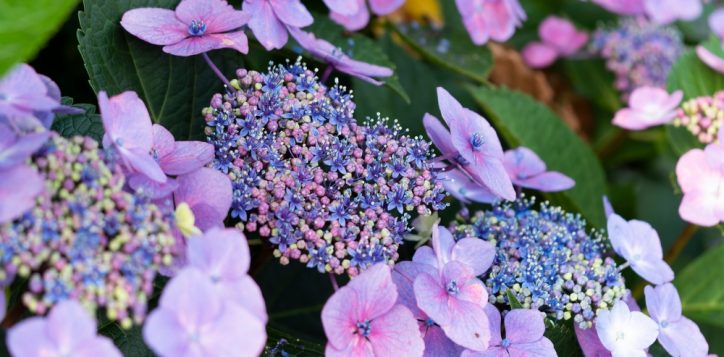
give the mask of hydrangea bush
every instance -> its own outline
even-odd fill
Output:
[[[135,0],[122,2],[61,0],[13,4],[0,13],[0,120],[0,321],[2,354],[14,356],[646,356],[708,356],[722,353],[724,226],[724,8],[719,1],[689,0],[456,0],[242,0]]]

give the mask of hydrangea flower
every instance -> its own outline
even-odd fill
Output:
[[[243,234],[234,229],[219,229],[215,228],[208,231],[204,235],[188,239],[187,244],[186,257],[188,261],[188,266],[194,267],[207,276],[221,297],[230,302],[238,303],[258,318],[261,322],[266,323],[267,319],[265,304],[260,288],[248,274],[251,259],[247,241]]]
[[[724,126],[724,91],[719,91],[711,96],[704,96],[691,99],[683,103],[680,108],[676,110],[676,116],[673,121],[673,125],[686,127],[702,144],[710,144],[716,140],[718,134]]]
[[[503,157],[502,147],[495,131],[485,118],[474,112],[465,108],[443,88],[438,87],[438,101],[441,112],[446,123],[450,128],[449,132],[434,116],[426,114],[422,121],[428,135],[451,165],[462,170],[476,182],[497,196],[509,200],[515,199],[516,194],[502,161]]]
[[[365,0],[324,0],[325,4],[332,10],[330,16],[333,20],[343,26],[350,31],[356,31],[365,27],[369,21],[370,14],[367,8]],[[368,2],[373,13],[380,16],[388,15],[402,6],[406,0],[369,0]]]
[[[202,168],[187,174],[177,177],[179,188],[173,193],[174,201],[177,206],[185,202],[194,214],[196,224],[201,230],[205,231],[211,228],[224,226],[224,220],[227,216],[232,204],[233,194],[231,182],[227,176],[215,170],[208,168]]]
[[[40,317],[32,317],[24,320],[11,328],[8,332],[7,342],[9,350],[13,356],[21,357],[26,356],[96,356],[121,357],[122,355],[114,345],[112,341],[106,337],[96,336],[96,318],[90,317],[81,304],[74,300],[66,300],[53,308],[46,318]]]
[[[407,232],[413,214],[428,215],[443,207],[444,189],[430,165],[431,155],[428,142],[408,136],[398,125],[388,126],[387,120],[377,118],[358,125],[353,116],[355,105],[346,89],[338,85],[328,88],[318,82],[314,73],[298,62],[284,66],[275,66],[265,74],[241,69],[231,84],[238,85],[237,92],[213,96],[210,108],[204,110],[208,139],[216,149],[213,167],[231,178],[233,193],[231,216],[240,228],[247,232],[256,232],[275,247],[274,254],[283,265],[294,259],[320,271],[354,275],[377,262],[390,262],[397,259],[397,250]]]
[[[546,192],[553,192],[566,190],[572,188],[576,182],[569,177],[559,172],[553,171],[548,171],[545,163],[538,156],[535,152],[525,147],[520,147],[505,152],[503,160],[504,166],[514,185]]]
[[[392,279],[389,265],[377,264],[366,270],[332,295],[325,304],[321,314],[322,322],[328,340],[325,352],[325,356],[393,356],[397,355],[414,356],[422,356],[425,347],[415,319],[407,308],[397,303],[398,297],[396,286]]]
[[[688,21],[694,20],[700,16],[703,10],[703,6],[700,0],[644,0],[644,5],[646,13],[650,19],[659,24],[665,25],[677,20]]]
[[[479,45],[483,45],[490,39],[500,42],[504,42],[512,37],[517,27],[521,26],[522,22],[526,19],[526,15],[518,0],[456,0],[456,4],[465,26],[474,44]]]
[[[313,23],[313,17],[300,0],[245,0],[243,3],[243,11],[249,18],[249,27],[253,32],[257,40],[269,51],[282,48],[287,42],[288,39],[287,28],[299,28],[308,26]]]
[[[683,97],[683,92],[679,90],[671,94],[664,89],[646,86],[637,88],[634,90],[629,98],[629,107],[619,110],[616,114],[613,120],[613,124],[628,130],[642,130],[653,126],[665,124],[671,122],[676,115],[676,110],[680,103]]]
[[[26,64],[19,64],[10,70],[0,81],[0,122],[13,126],[22,126],[22,129],[33,128],[35,122],[40,123],[40,119],[43,118],[42,123],[43,127],[50,127],[50,122],[43,113],[60,108],[59,96],[55,97],[49,90],[49,85],[55,86],[53,82],[43,76],[38,75],[34,69]]]
[[[488,295],[484,285],[476,276],[484,273],[492,264],[494,249],[490,244],[473,238],[464,238],[456,243],[448,230],[444,227],[433,228],[432,236],[432,250],[428,247],[419,247],[412,261],[419,264],[428,265],[435,268],[432,274],[423,272],[416,277],[412,285],[417,305],[429,318],[433,323],[439,325],[449,339],[463,347],[477,351],[484,351],[489,347],[490,334],[487,316],[484,309],[488,299]]]
[[[604,311],[622,297],[624,290],[623,279],[613,259],[605,256],[605,238],[598,232],[586,233],[586,223],[580,216],[567,213],[560,209],[543,203],[538,210],[533,208],[535,200],[521,198],[511,203],[498,203],[490,210],[477,212],[470,218],[462,218],[452,226],[453,236],[459,240],[466,237],[478,238],[496,245],[496,256],[489,272],[481,276],[487,287],[491,303],[508,304],[507,295],[512,294],[525,308],[538,309],[548,314],[551,318],[568,320],[572,318],[576,324],[585,329],[591,327],[597,311]]]
[[[491,335],[490,347],[485,352],[479,352],[467,350],[462,353],[461,357],[508,357],[525,357],[533,355],[544,357],[553,357],[557,355],[552,342],[547,338],[543,336],[545,331],[544,314],[536,310],[526,309],[514,309],[507,312],[505,316],[504,323],[506,337],[502,339],[501,328],[501,314],[494,306],[488,305],[485,309],[490,323]]]
[[[266,341],[265,323],[254,314],[237,303],[222,298],[210,279],[194,267],[187,267],[180,271],[166,286],[161,296],[158,308],[150,314],[143,328],[144,339],[154,352],[163,357],[170,356],[259,356],[263,349]]]
[[[640,312],[636,311],[631,311],[625,302],[619,300],[610,311],[608,310],[601,311],[596,321],[596,330],[601,342],[611,353],[613,357],[635,357],[635,356],[646,357],[645,349],[652,345],[656,339],[658,334],[658,327],[656,323],[647,316]]]
[[[109,98],[105,92],[101,91],[98,95],[99,105],[105,133],[103,140],[104,147],[111,148],[116,151],[124,168],[131,173],[139,173],[156,182],[165,183],[167,178],[159,165],[150,154],[153,144],[153,134],[151,118],[145,105],[135,92],[128,91]]]
[[[601,28],[594,33],[591,46],[592,51],[602,56],[606,61],[607,68],[616,75],[615,86],[622,94],[623,100],[627,99],[631,92],[637,88],[647,86],[665,88],[667,77],[673,64],[683,51],[683,46],[680,34],[672,28],[662,26],[639,19],[623,19],[616,28],[609,29]],[[635,1],[624,0],[620,3],[635,3]]]
[[[247,38],[243,31],[239,29],[246,24],[248,17],[240,11],[236,10],[224,0],[182,0],[177,6],[175,10],[160,8],[136,8],[125,12],[120,23],[125,30],[137,37],[152,44],[163,46],[163,51],[176,56],[190,56],[222,48],[231,48],[242,53],[248,53],[248,43]]]
[[[420,332],[423,337],[425,346],[424,353],[424,357],[449,356],[459,356],[464,349],[454,342],[446,335],[444,330],[422,310],[418,307],[414,290],[414,281],[421,274],[435,275],[438,271],[431,265],[404,261],[396,264],[392,273],[392,278],[396,286],[399,295],[398,299],[398,303],[408,308],[412,313],[418,324]]]
[[[591,1],[611,12],[621,15],[643,15],[645,11],[645,7],[644,0],[593,0]]]
[[[646,286],[644,291],[646,300],[646,306],[651,317],[659,326],[658,340],[667,352],[674,356],[703,356],[707,355],[708,345],[704,337],[696,324],[692,321],[681,314],[682,307],[678,292],[672,284],[668,283],[656,287]]]
[[[541,22],[538,31],[541,42],[533,42],[528,44],[522,51],[523,58],[530,67],[537,68],[541,68],[546,67],[553,63],[559,56],[568,56],[573,54],[579,50],[588,41],[588,34],[582,31],[578,31],[572,23],[566,19],[554,16],[549,16]]]
[[[354,76],[374,85],[382,85],[383,83],[372,77],[387,77],[392,76],[393,72],[390,68],[375,65],[355,60],[344,53],[341,49],[322,39],[316,38],[312,33],[308,33],[296,28],[289,27],[289,32],[299,44],[303,48],[313,55],[341,72]]]
[[[678,182],[684,195],[679,210],[680,216],[686,221],[703,226],[713,226],[724,221],[724,192],[721,188],[724,184],[724,137],[724,130],[720,130],[718,136],[718,143],[709,144],[704,150],[694,149],[687,152],[677,161],[676,172]]]
[[[158,270],[171,264],[175,254],[173,248],[176,242],[172,232],[173,219],[143,197],[124,192],[125,180],[120,168],[111,162],[98,147],[98,143],[89,138],[77,137],[68,140],[52,134],[50,140],[30,159],[30,165],[43,179],[44,191],[38,196],[33,208],[15,220],[0,226],[0,281],[11,282],[15,276],[28,280],[28,289],[22,296],[21,301],[32,313],[43,314],[59,302],[72,298],[78,299],[87,307],[94,308],[103,307],[109,319],[118,321],[128,328],[133,322],[140,323],[145,316],[147,302],[153,290],[153,282]]]
[[[674,276],[674,272],[663,259],[663,253],[660,240],[658,234],[648,223],[637,220],[626,221],[617,214],[613,214],[608,217],[608,233],[611,244],[615,252],[626,260],[628,265],[640,276],[646,280],[655,284],[662,284],[673,280]]]

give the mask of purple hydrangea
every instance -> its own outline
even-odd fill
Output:
[[[238,227],[248,232],[257,232],[276,248],[274,254],[284,264],[296,259],[321,272],[356,275],[360,270],[378,262],[390,262],[397,259],[397,249],[407,231],[412,214],[427,215],[444,207],[444,190],[428,164],[431,155],[428,142],[406,135],[398,125],[389,127],[385,118],[368,119],[364,124],[358,124],[353,117],[355,106],[350,93],[339,84],[329,88],[318,82],[316,74],[301,63],[272,67],[264,74],[243,69],[237,71],[237,78],[231,81],[236,90],[213,96],[210,107],[204,110],[208,139],[215,147],[214,168],[229,175],[233,183],[234,194],[231,217],[238,222]]]
[[[143,197],[138,197],[123,191],[125,180],[120,167],[106,161],[106,157],[94,140],[82,137],[66,139],[51,133],[51,139],[30,159],[30,165],[42,176],[46,189],[38,198],[34,207],[19,218],[0,226],[0,281],[10,282],[16,276],[28,280],[28,289],[22,296],[22,301],[31,312],[42,315],[59,302],[75,298],[90,307],[105,307],[108,318],[120,321],[123,326],[141,322],[146,314],[146,306],[153,289],[153,281],[159,268],[167,266],[172,262],[175,239],[171,232],[174,219]]]
[[[676,116],[673,121],[673,125],[686,127],[702,144],[709,144],[715,141],[719,132],[724,125],[724,91],[720,91],[711,96],[706,96],[694,98],[683,103],[677,111]]]
[[[497,251],[493,265],[489,272],[482,277],[488,289],[491,303],[510,304],[507,294],[512,294],[525,308],[538,309],[549,314],[552,318],[568,320],[572,318],[583,329],[590,328],[599,308],[605,310],[622,297],[625,289],[623,279],[613,259],[604,256],[607,239],[599,232],[586,233],[586,222],[578,215],[567,213],[559,208],[543,203],[538,210],[534,210],[535,199],[520,198],[514,202],[497,204],[491,210],[478,212],[467,221],[455,223],[453,232],[458,240],[467,237],[477,237],[495,244]]]
[[[668,74],[672,66],[683,50],[683,44],[680,34],[672,28],[662,26],[639,19],[625,19],[620,22],[618,27],[610,29],[603,28],[596,31],[593,36],[591,50],[605,58],[608,69],[616,75],[615,86],[621,93],[624,101],[632,91],[638,87],[647,86],[665,88]]]

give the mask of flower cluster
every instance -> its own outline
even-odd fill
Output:
[[[681,54],[683,46],[681,36],[673,29],[646,22],[638,19],[629,19],[621,21],[617,28],[609,29],[599,29],[594,33],[591,48],[596,53],[606,59],[608,68],[616,75],[615,87],[622,92],[624,99],[636,88],[644,86],[665,87],[666,79],[674,62]]]
[[[276,247],[275,254],[284,265],[293,258],[319,270],[354,275],[371,264],[396,260],[398,246],[407,230],[411,214],[427,215],[443,207],[444,190],[429,167],[430,151],[428,142],[402,134],[399,126],[388,127],[386,119],[370,119],[360,126],[353,117],[355,105],[346,89],[338,85],[329,88],[319,83],[313,71],[297,63],[273,67],[265,74],[239,68],[236,80],[230,81],[237,91],[214,95],[210,107],[204,110],[208,139],[215,147],[214,168],[227,174],[232,180],[234,193],[231,216],[239,221],[238,227],[250,232],[257,232]]]
[[[720,129],[724,124],[724,91],[720,91],[709,97],[702,97],[694,98],[683,103],[677,111],[676,116],[673,122],[674,126],[682,126],[687,128],[702,144],[710,144],[715,140]]]
[[[624,294],[624,281],[613,260],[603,256],[605,238],[597,232],[587,233],[585,221],[577,215],[570,214],[544,203],[537,211],[533,209],[534,199],[519,198],[516,202],[499,204],[489,211],[478,212],[467,222],[454,224],[454,233],[457,239],[468,237],[477,237],[495,244],[497,251],[490,273],[483,276],[489,291],[491,302],[509,304],[507,295],[511,293],[526,308],[540,309],[556,319],[573,319],[582,328],[589,328],[599,312],[607,309]]]
[[[105,307],[108,318],[120,321],[123,326],[142,321],[145,315],[147,302],[153,289],[153,281],[159,268],[171,264],[175,239],[171,232],[172,217],[168,217],[146,199],[124,192],[125,179],[119,167],[105,161],[106,157],[93,139],[80,137],[67,140],[52,133],[50,139],[31,160],[31,166],[42,176],[46,190],[38,197],[34,208],[15,220],[0,226],[0,278],[9,283],[16,275],[28,281],[28,290],[22,297],[23,302],[32,313],[44,314],[55,304],[68,299],[77,299],[90,308]]]

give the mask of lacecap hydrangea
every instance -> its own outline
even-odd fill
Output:
[[[22,296],[22,302],[33,313],[44,314],[57,303],[72,298],[93,309],[103,306],[109,319],[119,321],[123,327],[130,327],[132,323],[141,323],[146,314],[147,304],[153,290],[153,282],[158,270],[171,264],[175,239],[172,233],[173,218],[145,199],[123,191],[125,179],[119,166],[112,163],[94,140],[86,137],[62,138],[53,132],[48,142],[28,161],[45,180],[45,190],[37,199],[35,207],[16,220],[0,226],[0,277],[7,285],[18,277],[18,283],[27,284],[27,290]]]
[[[482,278],[488,288],[490,303],[512,305],[507,296],[511,293],[524,308],[539,309],[555,319],[573,320],[582,328],[590,328],[599,311],[608,309],[623,296],[625,290],[624,281],[613,259],[604,255],[606,248],[606,238],[598,232],[586,233],[586,223],[580,216],[564,212],[561,208],[551,206],[546,203],[541,204],[538,210],[534,209],[535,199],[520,198],[514,202],[500,203],[489,210],[476,212],[471,218],[457,221],[451,228],[456,239],[475,237],[488,241],[496,246],[496,255],[491,269]]]
[[[673,125],[678,126],[682,126],[689,130],[702,144],[709,144],[715,141],[719,132],[724,125],[724,91],[720,91],[711,96],[704,96],[691,99],[683,103],[677,111],[676,116],[673,121]]]
[[[214,168],[228,174],[233,183],[233,199],[231,215],[239,228],[248,232],[256,232],[275,247],[274,254],[282,264],[297,260],[322,272],[356,275],[360,270],[379,262],[393,263],[398,257],[397,249],[408,229],[411,215],[427,215],[444,207],[445,191],[428,164],[432,154],[428,142],[405,134],[399,125],[388,126],[388,120],[380,118],[370,119],[359,125],[353,117],[355,107],[351,93],[338,83],[330,88],[319,82],[314,72],[298,61],[292,64],[271,66],[266,74],[239,69],[226,94],[215,94],[211,101],[211,106],[204,110],[208,140],[215,148]]]
[[[683,44],[680,34],[674,29],[640,19],[623,19],[616,28],[601,28],[595,32],[592,39],[591,50],[605,59],[607,68],[615,74],[615,87],[622,93],[622,97],[626,100],[634,89],[645,86],[665,88],[667,78],[673,64],[683,51]]]

